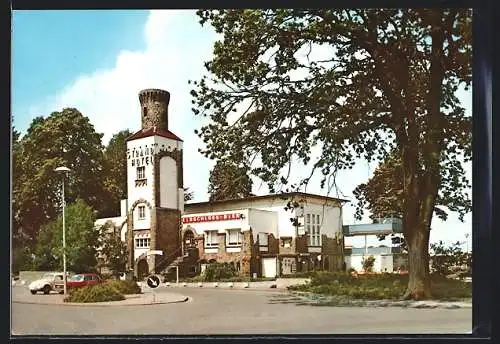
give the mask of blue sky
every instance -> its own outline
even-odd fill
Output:
[[[114,133],[127,128],[133,131],[140,129],[140,109],[137,95],[140,90],[146,88],[161,88],[170,91],[169,128],[184,140],[184,183],[194,191],[196,201],[207,200],[208,176],[213,163],[199,154],[197,150],[203,143],[192,131],[203,124],[202,120],[192,114],[189,80],[198,79],[204,71],[203,62],[210,59],[213,43],[218,38],[210,27],[201,27],[193,10],[161,10],[157,11],[113,10],[108,11],[14,11],[12,31],[12,110],[15,128],[24,133],[35,116],[41,115],[46,116],[65,107],[77,107],[93,123],[97,131],[104,134],[103,143],[106,144]],[[454,214],[446,223],[434,219],[431,234],[431,242],[442,240],[448,242],[465,241],[465,233],[471,233],[471,218],[470,213],[462,224]],[[353,170],[341,172],[337,179],[343,196],[350,199],[355,186],[367,180],[375,166],[360,160]],[[344,212],[344,224],[353,223],[354,208],[348,205]],[[471,92],[460,92],[460,97],[470,114],[471,104]],[[254,193],[265,194],[267,190],[258,183],[254,183]],[[307,192],[325,194],[319,187],[311,186]],[[471,169],[469,164],[467,168],[469,177]]]

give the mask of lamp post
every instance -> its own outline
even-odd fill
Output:
[[[466,252],[467,254],[469,250],[468,241],[469,233],[467,233],[465,234],[466,242]]]
[[[62,213],[63,235],[63,279],[64,291],[64,295],[67,295],[67,281],[66,260],[66,251],[65,228],[65,193],[64,189],[65,179],[65,175],[70,172],[70,169],[66,167],[62,166],[61,167],[57,167],[54,171],[61,173],[62,173]]]

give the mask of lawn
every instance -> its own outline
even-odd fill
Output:
[[[287,288],[290,290],[311,292],[311,293],[335,296],[341,296],[354,299],[375,300],[383,299],[388,300],[399,300],[405,291],[408,281],[408,275],[388,274],[379,274],[352,276],[346,273],[342,274],[323,272],[316,272],[311,274],[311,284],[294,286]],[[467,299],[472,297],[472,288],[471,283],[450,279],[437,275],[431,275],[431,291],[434,299],[438,300],[453,301]]]

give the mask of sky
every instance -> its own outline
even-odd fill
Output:
[[[211,58],[213,46],[218,37],[211,27],[200,25],[194,10],[109,10],[59,11],[13,11],[12,30],[12,106],[13,124],[17,130],[24,134],[35,116],[44,116],[67,107],[74,107],[88,117],[97,131],[104,134],[103,145],[107,144],[112,135],[122,130],[128,129],[134,132],[140,129],[140,109],[138,97],[139,91],[146,88],[158,88],[168,90],[171,95],[169,110],[169,129],[184,140],[184,186],[194,191],[194,201],[208,201],[208,177],[214,162],[198,153],[198,148],[203,148],[202,140],[192,132],[207,122],[192,114],[189,80],[199,80],[204,71],[203,63]],[[459,221],[457,214],[452,213],[446,222],[433,218],[430,242],[443,241],[447,243],[464,242],[463,248],[471,247],[471,214],[466,215],[464,223]],[[336,178],[341,194],[330,194],[330,196],[354,200],[352,192],[357,185],[367,181],[376,166],[360,159],[352,170],[341,171]],[[367,216],[361,221],[354,221],[354,205],[347,204],[344,208],[343,217],[344,224],[368,222]],[[470,115],[472,107],[472,92],[460,91],[458,95]],[[253,192],[258,195],[267,194],[267,188],[255,179]],[[327,195],[317,184],[308,186],[307,192]],[[356,246],[364,243],[364,238],[355,238],[350,241]],[[466,166],[467,176],[471,178],[471,163]],[[372,240],[367,244],[376,245],[380,244]]]

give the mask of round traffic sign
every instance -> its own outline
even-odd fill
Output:
[[[160,278],[158,276],[154,275],[150,275],[147,279],[147,285],[151,288],[157,288],[160,284]]]

